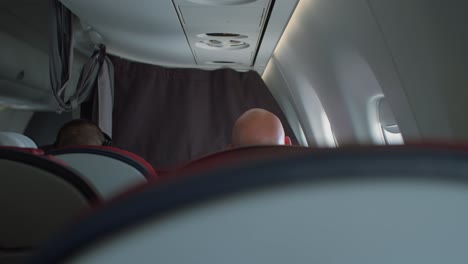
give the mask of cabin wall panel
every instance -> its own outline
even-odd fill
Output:
[[[33,115],[33,111],[22,110],[18,110],[6,108],[2,108],[0,111],[0,132],[9,132],[24,133],[29,121]]]
[[[419,124],[423,139],[434,140],[468,140],[468,124],[466,117],[468,109],[466,102],[468,95],[468,48],[468,18],[466,14],[468,7],[468,1],[416,0],[394,0],[390,1],[382,0],[369,0],[370,5],[378,21],[392,54],[407,96]]]
[[[314,103],[313,97],[315,92],[327,114],[339,145],[356,144],[373,144],[373,137],[368,119],[370,102],[377,96],[385,95],[394,107],[392,109],[400,126],[400,130],[406,138],[419,138],[419,129],[413,115],[391,56],[380,29],[366,0],[355,1],[341,0],[303,0],[299,4],[274,54],[278,62],[278,66],[284,69],[284,74],[293,91],[300,100],[294,103],[300,104],[309,109],[306,113],[298,113],[307,115],[309,120],[320,113],[307,106]]]
[[[268,88],[278,103],[286,117],[300,145],[305,146],[316,146],[316,141],[312,135],[310,126],[303,128],[302,124],[308,125],[309,123],[299,119],[307,116],[303,114],[298,114],[298,112],[304,109],[298,109],[301,105],[296,103],[298,98],[293,98],[293,94],[291,93],[290,86],[286,81],[283,75],[282,70],[278,68],[276,60],[272,58],[267,66],[263,77]],[[308,133],[305,133],[304,129],[309,129]]]

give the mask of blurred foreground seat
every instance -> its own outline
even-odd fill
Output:
[[[290,157],[262,161],[248,165],[189,176],[149,186],[135,193],[121,197],[98,210],[72,229],[58,237],[36,256],[33,263],[145,263],[310,263],[435,263],[468,263],[468,152],[462,148],[457,149],[442,147],[378,147],[323,150],[317,150]]]

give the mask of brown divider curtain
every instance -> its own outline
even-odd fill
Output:
[[[113,121],[113,142],[115,146],[135,153],[143,157],[156,168],[166,168],[187,162],[195,158],[226,149],[231,140],[231,133],[235,120],[246,110],[257,107],[266,109],[274,113],[282,120],[287,135],[291,136],[293,144],[297,143],[292,131],[284,115],[258,73],[253,71],[245,72],[238,72],[231,69],[223,69],[210,71],[195,69],[174,69],[133,62],[116,57],[111,57],[115,77]]]

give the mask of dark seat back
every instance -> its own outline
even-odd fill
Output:
[[[289,157],[306,153],[315,150],[312,148],[293,146],[250,146],[248,147],[234,148],[208,155],[192,161],[179,167],[163,170],[158,170],[159,174],[161,178],[170,178],[190,174],[200,173],[223,168],[249,164],[250,163],[277,158]]]
[[[0,218],[0,263],[19,257],[35,249],[56,232],[76,218],[81,211],[98,201],[98,197],[94,189],[75,171],[69,169],[44,157],[6,148],[0,148],[0,207],[2,211]]]

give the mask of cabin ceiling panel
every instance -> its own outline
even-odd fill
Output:
[[[250,0],[223,0],[219,1],[203,0],[169,0],[163,1],[141,0],[128,1],[124,0],[102,0],[98,1],[86,0],[75,1],[71,0],[61,0],[80,20],[81,26],[78,30],[76,42],[87,46],[86,41],[100,42],[106,45],[109,53],[131,60],[170,67],[211,68],[229,67],[239,70],[248,70],[253,69],[262,73],[298,1]],[[217,36],[201,36],[205,33],[237,33],[243,37]],[[262,42],[262,36],[266,41]]]
[[[99,0],[101,1],[87,0],[74,1],[72,0],[61,0],[65,5],[77,15],[84,24],[88,25],[102,36],[103,42],[107,47],[109,52],[126,58],[132,60],[164,65],[169,66],[185,66],[194,64],[194,58],[183,31],[180,24],[177,14],[171,1],[162,1],[140,0],[131,1],[121,0]]]
[[[39,49],[43,52],[48,52],[48,40],[47,36],[48,32],[48,24],[47,15],[48,1],[23,0],[19,0],[17,1],[0,1],[0,31],[3,31],[16,38],[28,43],[33,47]]]
[[[253,66],[256,52],[258,48],[268,12],[271,4],[271,0],[258,0],[252,3],[233,5],[194,4],[193,2],[185,0],[174,0],[174,4],[178,10],[180,19],[196,61],[197,65],[204,65],[209,64],[214,61],[222,62],[226,62],[225,65],[230,65],[234,64],[243,66],[247,68]],[[228,33],[224,35],[214,36],[208,35],[211,33]],[[240,35],[243,37],[237,37],[236,34]]]
[[[200,25],[207,26],[215,25],[231,27],[232,26],[246,26],[249,28],[261,27],[262,14],[264,13],[266,6],[237,6],[233,7],[231,6],[225,7],[216,6],[212,7],[200,6],[179,6],[181,17],[185,25],[189,26],[193,25],[200,26]],[[268,2],[264,3],[268,5]]]

